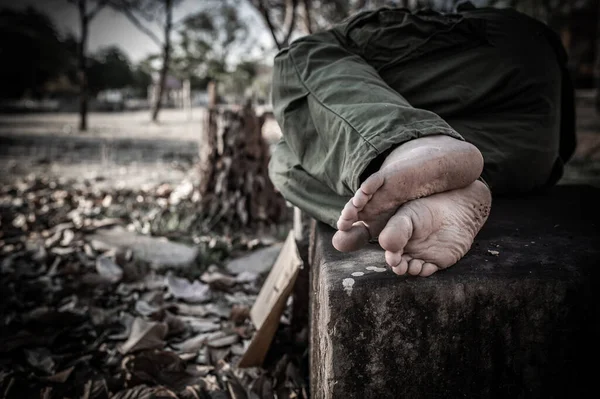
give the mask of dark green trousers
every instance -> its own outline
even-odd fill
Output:
[[[482,152],[485,162],[482,176],[494,194],[523,193],[552,185],[561,177],[563,165],[574,151],[575,141],[573,88],[566,68],[567,57],[558,37],[543,24],[513,10],[477,9],[451,14],[442,14],[431,11],[412,13],[404,9],[382,9],[359,14],[333,29],[301,38],[278,53],[274,62],[273,99],[275,115],[284,135],[276,147],[270,165],[270,178],[287,200],[317,219],[334,226],[342,208],[368,174],[377,169],[387,153],[400,144],[419,137],[442,134],[472,143]]]

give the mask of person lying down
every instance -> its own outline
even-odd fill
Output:
[[[357,250],[376,239],[385,252],[386,262],[397,275],[429,276],[458,262],[468,251],[491,211],[492,195],[522,194],[550,187],[558,181],[575,148],[574,93],[567,69],[567,56],[558,36],[542,23],[510,9],[476,8],[469,6],[452,13],[385,8],[360,13],[329,30],[302,37],[278,53],[274,61],[273,98],[275,116],[284,133],[269,164],[270,179],[286,199],[315,218],[337,229],[332,246],[344,252]]]

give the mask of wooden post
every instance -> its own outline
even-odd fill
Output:
[[[208,94],[208,109],[211,110],[215,108],[216,108],[217,102],[217,85],[215,81],[210,81],[207,88]]]
[[[188,121],[192,120],[192,110],[191,87],[191,83],[189,79],[185,79],[183,82],[182,95],[182,99],[184,111],[186,112]]]

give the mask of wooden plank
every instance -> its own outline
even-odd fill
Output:
[[[293,231],[290,231],[282,249],[251,310],[250,317],[257,330],[248,348],[238,363],[237,367],[253,367],[261,365],[269,348],[274,335],[279,325],[279,320],[285,308],[287,300],[292,291],[297,277],[303,263],[298,251]]]

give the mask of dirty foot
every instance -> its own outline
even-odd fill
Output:
[[[439,270],[453,265],[467,253],[471,246],[475,237],[487,219],[491,206],[491,194],[488,188],[478,180],[466,187],[411,201],[401,206],[380,234],[379,243],[385,251],[386,261],[397,275],[406,274],[424,276],[428,276]]]
[[[354,251],[365,245],[369,239],[377,237],[399,206],[410,200],[458,188],[466,187],[480,176],[483,166],[483,158],[478,149],[472,144],[442,135],[437,135],[412,140],[393,150],[383,163],[380,170],[366,179],[350,201],[345,206],[337,223],[338,230],[333,239],[333,244],[336,249],[343,252]]]

